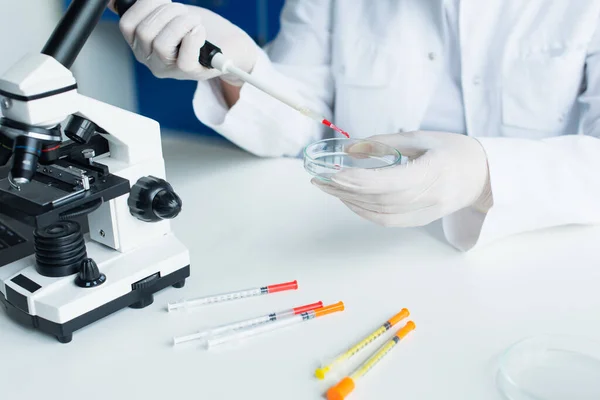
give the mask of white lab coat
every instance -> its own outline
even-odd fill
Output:
[[[463,95],[467,133],[481,142],[488,156],[494,205],[486,215],[469,208],[444,218],[444,229],[448,240],[457,247],[465,250],[494,239],[520,232],[558,225],[600,223],[600,0],[461,0],[459,22]],[[442,0],[288,0],[283,11],[281,32],[260,57],[252,73],[288,91],[357,137],[366,137],[376,134],[418,130],[436,89],[436,82],[444,63],[442,57]],[[200,82],[194,101],[194,110],[201,121],[244,149],[261,156],[298,156],[305,145],[328,134],[324,128],[252,87],[244,84],[239,102],[228,111],[216,82]]]

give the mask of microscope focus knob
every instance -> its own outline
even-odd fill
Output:
[[[172,219],[178,216],[182,209],[182,201],[168,182],[162,179],[151,176],[140,178],[137,182],[131,189],[128,204],[131,214],[142,221],[149,222],[156,222],[167,219]]]
[[[102,284],[106,281],[106,276],[100,272],[98,267],[94,260],[90,258],[85,258],[82,262],[80,269],[75,282],[79,287],[86,288],[91,288],[96,287]]]

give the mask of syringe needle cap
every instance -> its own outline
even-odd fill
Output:
[[[393,326],[402,320],[408,317],[410,314],[409,310],[405,308],[403,308],[400,312],[391,318],[388,322],[389,322],[391,326]]]
[[[319,317],[338,312],[344,311],[345,307],[344,303],[341,300],[340,302],[321,308],[314,310],[316,318],[317,317]]]
[[[338,384],[330,388],[327,393],[327,400],[344,400],[349,394],[353,392],[355,388],[355,384],[353,380],[349,377],[345,377],[345,378],[341,380]]]
[[[400,339],[402,339],[417,327],[413,321],[409,321],[404,327],[399,330],[396,336]]]
[[[294,280],[294,281],[278,284],[271,285],[267,286],[268,293],[274,293],[284,291],[293,290],[297,290],[298,288],[298,284],[297,280]]]

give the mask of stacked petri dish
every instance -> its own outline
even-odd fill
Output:
[[[507,400],[595,400],[600,399],[600,343],[582,338],[570,336],[547,335],[529,338],[512,345],[501,357],[497,378],[498,389]]]

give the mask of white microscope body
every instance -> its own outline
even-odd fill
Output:
[[[149,176],[155,182],[166,182],[159,124],[152,120],[81,95],[77,91],[76,82],[70,70],[52,57],[44,54],[32,54],[24,57],[0,79],[0,102],[3,119],[24,126],[22,133],[35,137],[39,135],[33,127],[46,128],[55,127],[74,115],[96,125],[95,134],[100,135],[108,141],[108,152],[98,155],[89,150],[86,157],[90,163],[105,166],[110,174],[128,181],[132,190],[104,202],[87,216],[90,231],[84,236],[87,258],[93,259],[103,277],[87,287],[76,284],[77,274],[57,277],[40,274],[35,253],[0,268],[0,298],[13,316],[57,337],[62,342],[69,342],[74,331],[125,307],[142,308],[151,303],[153,293],[169,286],[182,287],[189,274],[190,260],[188,250],[173,234],[169,218],[157,218],[151,222],[140,220],[139,211],[131,207],[135,202],[133,188],[137,188],[137,193],[154,190],[136,184]],[[10,207],[2,199],[22,196],[34,200],[45,191],[54,190],[53,185],[35,182],[24,184],[13,181],[4,184],[0,201],[0,213],[6,212]],[[57,207],[66,205],[73,198],[81,198],[93,192],[95,184],[85,175],[85,168],[66,167],[82,178],[74,192],[54,200],[50,204]],[[19,135],[18,129],[5,124],[3,133],[13,139]],[[52,172],[52,165],[37,167],[38,174]],[[154,215],[151,201],[146,212]]]

